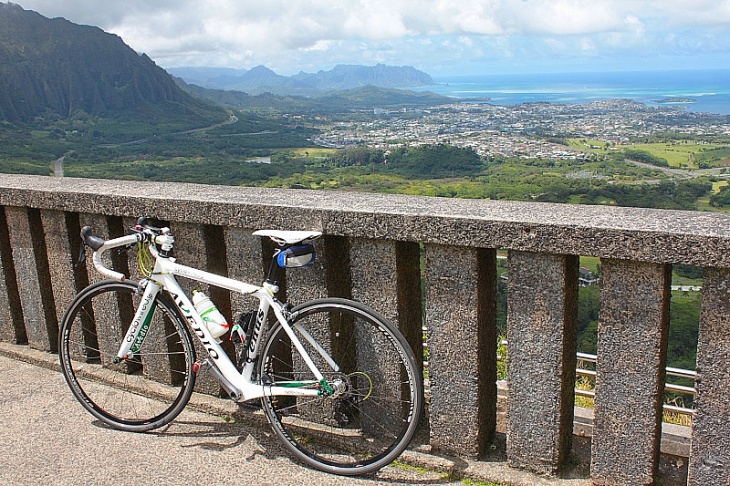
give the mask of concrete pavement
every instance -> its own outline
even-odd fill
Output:
[[[169,426],[151,433],[139,434],[116,431],[101,425],[76,402],[59,372],[7,357],[7,353],[0,354],[0,485],[194,485],[244,484],[249,485],[323,485],[409,483],[448,484],[440,474],[401,468],[389,467],[371,478],[361,479],[344,478],[319,472],[295,463],[267,429],[231,423],[216,415],[186,410]],[[51,365],[57,357],[33,351]]]
[[[61,373],[56,355],[0,341],[0,485],[111,485],[120,486],[207,485],[349,485],[417,484],[434,485],[491,484],[573,486],[590,486],[590,481],[583,478],[560,479],[534,475],[508,467],[503,460],[473,461],[430,454],[427,445],[406,451],[399,460],[399,465],[386,467],[373,476],[361,478],[346,478],[323,473],[301,465],[295,461],[272,434],[262,418],[251,412],[241,411],[236,404],[228,400],[195,394],[188,408],[171,424],[157,431],[141,434],[118,431],[107,428],[85,411],[72,395]],[[471,482],[458,479],[469,478]]]

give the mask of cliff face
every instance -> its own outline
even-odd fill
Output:
[[[13,122],[30,120],[34,117],[51,113],[67,118],[79,110],[96,115],[107,115],[139,113],[153,107],[158,111],[166,105],[178,115],[185,111],[198,112],[203,106],[179,88],[169,74],[144,55],[137,54],[117,36],[107,33],[96,27],[76,25],[62,18],[49,19],[10,3],[0,3],[0,118]]]

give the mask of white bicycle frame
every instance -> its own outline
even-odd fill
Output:
[[[160,256],[154,244],[150,244],[149,249],[155,259],[155,264],[151,276],[145,281],[143,295],[132,322],[115,359],[124,360],[132,357],[144,340],[152,317],[153,303],[156,296],[163,289],[169,293],[208,354],[208,361],[214,374],[235,401],[245,401],[268,396],[319,396],[331,389],[321,373],[308,354],[285,316],[282,304],[274,298],[277,287],[266,283],[260,287],[176,263],[174,258]],[[253,335],[248,337],[248,356],[243,369],[240,373],[205,325],[203,319],[176,280],[175,275],[258,298],[259,304]],[[253,375],[262,340],[263,325],[269,310],[273,310],[276,318],[290,338],[293,345],[315,377],[317,381],[291,382],[291,386],[274,386],[253,381]],[[105,251],[112,248],[131,245],[143,241],[144,235],[134,234],[106,241],[93,255],[93,263],[97,270],[105,276],[121,281],[126,280],[126,276],[105,266],[101,256]],[[308,341],[335,371],[339,371],[339,366],[302,326],[294,324],[294,328]],[[158,243],[167,235],[162,235],[155,238]],[[319,385],[316,389],[306,385]]]

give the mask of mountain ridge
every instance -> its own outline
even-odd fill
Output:
[[[269,92],[253,95],[240,91],[229,91],[203,88],[197,85],[186,83],[179,78],[175,79],[181,87],[195,97],[208,100],[229,109],[262,108],[280,112],[287,112],[293,110],[314,113],[334,113],[355,110],[371,110],[375,108],[401,109],[406,108],[424,108],[452,103],[453,99],[427,91],[421,92],[377,87],[370,85],[344,90],[315,94],[310,96],[294,95],[276,95]]]
[[[371,66],[341,64],[328,71],[321,70],[316,73],[301,72],[292,76],[279,75],[266,66],[260,65],[249,70],[224,68],[187,67],[167,68],[170,74],[181,79],[186,83],[196,85],[202,88],[244,92],[251,95],[268,93],[285,96],[290,95],[311,96],[329,92],[340,91],[369,86],[392,89],[406,87],[427,86],[435,83],[431,76],[410,66],[389,66],[382,64]]]
[[[0,3],[0,118],[12,122],[27,122],[50,114],[67,119],[79,111],[94,115],[138,115],[153,112],[162,117],[225,117],[224,111],[197,100],[179,88],[171,76],[144,54],[139,54],[126,45],[120,37],[93,26],[75,24],[63,18],[50,19],[13,3]]]

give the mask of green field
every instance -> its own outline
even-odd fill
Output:
[[[586,152],[599,153],[610,153],[617,150],[624,150],[628,149],[645,151],[653,155],[667,160],[671,167],[680,168],[697,168],[694,155],[718,149],[726,149],[729,147],[725,144],[687,142],[681,141],[654,143],[640,143],[624,145],[609,144],[605,141],[592,139],[568,139],[569,146]]]

